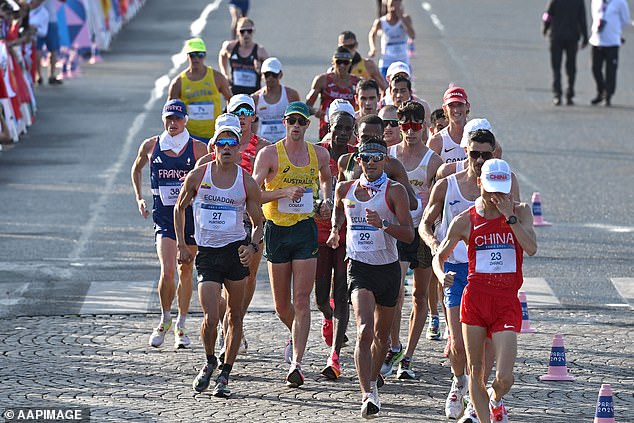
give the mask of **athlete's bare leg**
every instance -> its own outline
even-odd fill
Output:
[[[404,283],[406,276],[407,271],[409,264],[408,262],[400,262],[401,270],[401,285],[398,300],[394,314],[394,319],[392,325],[390,329],[390,339],[389,337],[390,346],[393,351],[397,349],[401,346],[400,337],[400,330],[402,314],[402,309],[404,302],[404,296],[405,292]]]
[[[225,280],[225,290],[227,297],[227,306],[225,320],[228,321],[228,326],[225,341],[225,363],[233,364],[237,355],[241,341],[243,329],[243,309],[245,289],[247,282],[247,277],[239,281],[233,281]]]
[[[395,317],[395,311],[396,307],[388,307],[376,304],[375,306],[374,317],[374,341],[372,347],[372,366],[371,380],[377,380],[380,370],[389,347],[389,330]]]
[[[291,332],[295,314],[294,307],[291,296],[291,289],[292,267],[291,262],[283,263],[275,263],[267,262],[270,279],[271,290],[276,313],[278,317]]]
[[[170,238],[157,235],[156,242],[156,249],[161,269],[160,278],[158,284],[158,293],[162,311],[169,312],[171,308],[176,292],[174,280],[176,269],[176,257],[177,249],[175,240]]]
[[[187,263],[178,263],[178,270],[179,280],[176,293],[177,293],[179,316],[185,317],[187,315],[190,304],[192,293],[192,282],[194,261]],[[194,257],[197,252],[197,246],[188,246],[188,248]]]
[[[465,343],[468,367],[469,379],[469,389],[471,401],[475,408],[479,420],[483,423],[490,422],[489,406],[488,405],[489,401],[484,380],[484,376],[485,368],[484,359],[485,341],[487,332],[486,328],[477,326],[462,324],[462,331]]]
[[[517,354],[517,332],[507,331],[494,332],[492,335],[492,343],[495,351],[496,369],[496,375],[492,385],[494,392],[494,397],[495,401],[500,401],[505,394],[509,392],[514,382],[513,369]]]
[[[462,326],[460,322],[460,306],[455,306],[453,307],[447,308],[447,316],[451,337],[451,348],[449,357],[451,366],[452,373],[457,377],[464,375],[467,362],[467,360],[463,338],[462,331]]]
[[[294,317],[292,325],[293,355],[293,362],[301,363],[305,351],[310,329],[310,295],[313,289],[317,259],[312,257],[311,259],[297,260],[292,260],[293,286],[293,297]]]
[[[217,282],[203,282],[198,284],[198,293],[200,302],[203,312],[203,319],[200,330],[200,334],[206,354],[211,355],[215,354],[215,347],[219,317],[220,316],[218,304],[221,294],[222,285]]]

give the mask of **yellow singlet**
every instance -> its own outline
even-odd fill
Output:
[[[367,70],[365,66],[365,61],[363,58],[352,68],[351,73],[352,74],[362,79],[370,79],[370,75]]]
[[[319,190],[318,161],[314,145],[307,143],[308,151],[310,160],[308,165],[300,167],[296,167],[291,163],[285,150],[284,143],[280,141],[276,145],[278,160],[278,171],[274,178],[269,182],[265,181],[265,189],[269,191],[280,188],[292,186],[304,186],[307,190],[303,198],[296,203],[287,199],[282,199],[269,202],[263,205],[263,211],[266,219],[271,221],[278,226],[292,226],[298,222],[314,215],[313,211],[314,199],[318,197]],[[293,207],[303,207],[311,212],[303,213],[292,213]]]
[[[189,118],[187,128],[190,133],[195,136],[207,138],[211,138],[214,133],[214,126],[216,117],[221,114],[221,95],[215,83],[214,72],[212,68],[208,66],[205,76],[200,81],[191,81],[187,76],[186,71],[181,72],[181,90],[180,99],[187,105]]]

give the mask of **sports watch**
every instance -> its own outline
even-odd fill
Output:
[[[381,223],[382,223],[381,229],[384,230],[385,230],[392,224],[386,219],[382,219]]]
[[[251,242],[249,245],[253,247],[255,253],[257,253],[259,251],[259,247],[258,244]]]
[[[514,215],[512,215],[507,218],[506,223],[510,225],[515,224],[516,224],[518,220],[516,216]]]

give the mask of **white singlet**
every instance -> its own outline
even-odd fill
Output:
[[[236,165],[237,169],[237,174],[234,182],[230,188],[226,189],[219,188],[213,184],[212,175],[212,163],[207,163],[204,175],[193,202],[193,209],[195,232],[194,237],[198,246],[218,248],[237,241],[244,240],[247,235],[243,224],[246,204],[246,191],[242,168]]]
[[[287,96],[286,87],[281,86],[281,93],[279,101],[274,104],[267,103],[263,94],[259,95],[256,113],[260,120],[258,135],[274,143],[282,139],[286,136],[286,129],[283,123],[283,118],[285,110],[289,103]]]
[[[437,239],[442,241],[445,237],[447,233],[449,225],[454,217],[471,207],[476,202],[465,199],[461,193],[455,175],[452,174],[447,177],[447,186],[441,222],[436,231]],[[466,244],[460,240],[446,261],[454,264],[467,263],[468,261]]]
[[[408,36],[401,19],[400,19],[393,25],[389,24],[386,15],[380,18],[382,36],[381,37],[381,57],[379,63],[379,68],[387,68],[392,62],[400,61],[409,64],[408,51],[407,44],[408,40]]]
[[[448,132],[448,127],[441,129],[440,133],[443,143],[440,156],[445,163],[454,162],[460,161],[466,159],[466,154],[462,148],[459,143],[455,143],[451,137]]]
[[[434,153],[430,148],[428,150],[416,168],[410,171],[406,170],[409,181],[416,195],[417,201],[417,209],[410,211],[415,229],[419,225],[423,215],[424,209],[429,201],[431,189],[427,180],[427,169],[430,159]],[[390,147],[389,151],[389,155],[396,158],[396,145]]]
[[[378,265],[389,264],[398,261],[398,253],[396,245],[396,239],[380,229],[368,224],[366,220],[366,208],[376,211],[382,219],[386,219],[391,223],[398,223],[395,215],[387,204],[387,191],[390,182],[389,178],[380,191],[367,201],[359,201],[355,195],[355,191],[359,183],[358,179],[353,183],[343,199],[347,225],[346,238],[346,249],[347,257],[367,264]]]

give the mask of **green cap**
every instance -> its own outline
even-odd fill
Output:
[[[200,38],[194,38],[187,40],[185,43],[185,53],[187,54],[193,52],[205,52],[206,54],[206,47],[204,41]]]
[[[306,103],[300,101],[296,101],[290,103],[285,110],[284,116],[288,116],[292,114],[299,114],[308,119],[310,118],[310,110]]]

